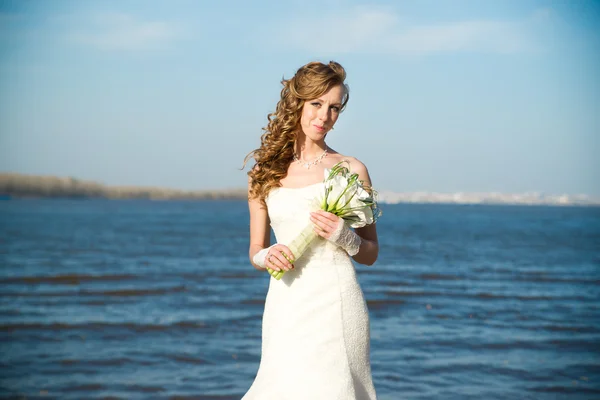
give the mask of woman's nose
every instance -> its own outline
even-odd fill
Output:
[[[319,110],[319,119],[326,122],[329,117],[329,113],[327,108],[323,107]]]

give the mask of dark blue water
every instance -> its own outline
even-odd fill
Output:
[[[237,201],[201,202],[13,200],[0,202],[0,339],[0,394],[1,398],[239,399],[249,387],[259,366],[261,318],[269,276],[254,270],[247,261],[248,225],[247,204]],[[373,267],[357,266],[371,315],[373,377],[380,399],[592,399],[600,396],[600,208],[432,205],[384,205],[384,215],[378,224],[381,257]]]

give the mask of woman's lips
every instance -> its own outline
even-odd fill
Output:
[[[325,129],[325,127],[323,126],[314,125],[315,128],[320,131],[324,131]]]

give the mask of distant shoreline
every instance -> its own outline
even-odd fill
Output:
[[[65,177],[30,175],[14,173],[0,173],[0,198],[14,198],[19,199],[38,198],[105,199],[189,200],[247,200],[247,189],[184,190],[153,187],[131,186],[112,186],[93,181],[83,180],[71,177]],[[586,195],[549,195],[532,192],[520,194],[486,193],[434,193],[430,192],[400,193],[381,191],[379,195],[379,201],[384,204],[414,203],[419,204],[450,204],[517,205],[576,206],[600,206],[600,200]]]
[[[591,197],[586,195],[571,195],[563,194],[559,195],[545,194],[535,192],[511,194],[507,193],[446,193],[426,192],[404,193],[380,192],[379,197],[380,202],[387,204],[405,204],[409,203],[424,204],[451,204],[474,205],[512,205],[535,206],[583,206],[596,207],[600,206],[600,199]]]
[[[96,182],[69,177],[43,176],[12,173],[0,173],[0,197],[21,198],[77,198],[132,199],[169,200],[203,200],[226,199],[247,199],[247,189],[196,190],[192,191],[153,187],[123,186],[111,186]]]

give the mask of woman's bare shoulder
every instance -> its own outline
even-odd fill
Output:
[[[361,179],[370,181],[368,170],[365,164],[357,158],[352,156],[346,155],[341,154],[336,152],[332,158],[334,158],[336,163],[342,161],[348,162],[350,170],[351,171],[358,174]]]
[[[355,157],[346,157],[350,165],[350,169],[354,172],[359,173],[359,176],[361,173],[365,173],[367,172],[367,168],[365,164],[361,161]]]

